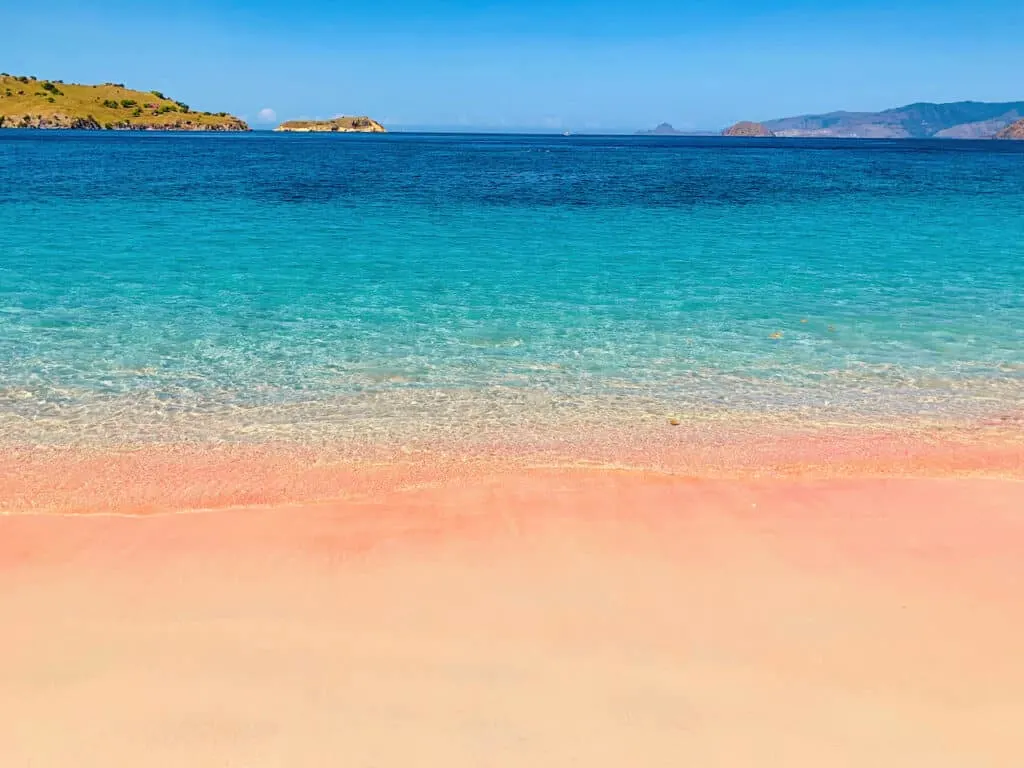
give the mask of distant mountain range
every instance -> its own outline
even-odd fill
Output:
[[[840,111],[817,115],[806,115],[763,121],[763,125],[777,136],[816,137],[887,138],[960,138],[965,139],[992,138],[1004,128],[1024,116],[1024,102],[987,103],[968,101],[942,104],[928,103],[917,103],[878,112],[852,112]]]
[[[965,101],[952,103],[917,103],[878,112],[857,112],[839,111],[822,114],[812,114],[764,121],[760,124],[777,137],[885,138],[953,138],[970,139],[993,138],[1010,125],[1024,117],[1024,101],[995,103]],[[653,130],[637,132],[648,135],[696,135],[697,132],[676,131],[670,124],[664,123]]]

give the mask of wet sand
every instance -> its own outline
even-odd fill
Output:
[[[874,436],[802,437],[665,454],[628,448],[584,456],[564,448],[361,454],[280,446],[207,448],[163,446],[129,450],[6,448],[0,480],[0,764],[16,766],[268,766],[511,765],[662,766],[1019,766],[1024,705],[1024,476],[1020,443],[970,437],[926,441]]]

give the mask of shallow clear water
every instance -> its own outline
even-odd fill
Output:
[[[1024,409],[1024,145],[1008,142],[873,142],[557,137],[220,135],[141,135],[2,131],[0,140],[0,436],[46,439],[48,434],[124,432],[167,436],[201,422],[212,426],[206,437],[226,435],[242,422],[250,432],[375,430],[399,417],[439,430],[473,418],[484,428],[588,412],[604,418],[721,412],[807,415],[817,419],[972,419]]]

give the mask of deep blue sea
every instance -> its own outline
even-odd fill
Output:
[[[438,135],[219,135],[32,132],[0,130],[0,439],[39,441],[123,435],[157,439],[387,435],[406,426],[443,432],[467,426],[486,431],[526,424],[743,416],[841,422],[968,421],[1024,411],[1024,142],[869,141]]]

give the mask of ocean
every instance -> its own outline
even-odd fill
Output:
[[[431,135],[219,135],[1,131],[0,147],[0,442],[41,444],[167,441],[392,440],[472,434],[491,437],[609,425],[641,430],[668,421],[772,420],[823,425],[964,424],[1019,418],[1024,409],[1024,142],[757,140],[700,138]]]

